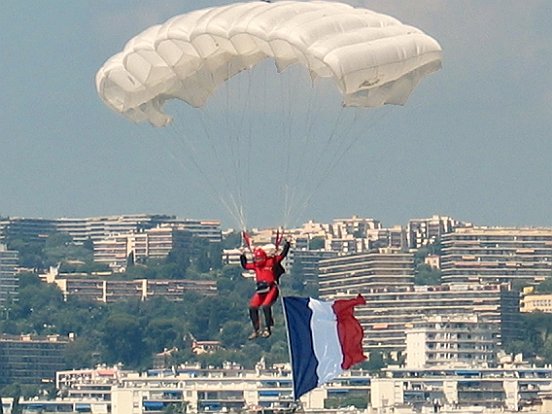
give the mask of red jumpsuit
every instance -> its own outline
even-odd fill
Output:
[[[289,251],[290,243],[286,242],[282,251],[279,255],[268,257],[265,251],[260,248],[255,249],[253,263],[248,263],[245,255],[243,253],[240,258],[242,266],[245,270],[254,270],[257,287],[256,291],[250,299],[249,308],[250,317],[254,328],[254,335],[259,332],[260,324],[258,310],[262,307],[265,317],[265,329],[262,336],[270,336],[270,329],[274,323],[272,317],[271,307],[277,299],[279,294],[278,283],[280,277],[285,271],[281,264]]]

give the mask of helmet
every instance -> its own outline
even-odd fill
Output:
[[[254,262],[258,264],[262,265],[266,262],[267,258],[267,254],[264,249],[260,248],[256,248],[254,251]]]
[[[268,244],[266,244],[261,247],[265,252],[268,257],[273,257],[276,253],[276,247],[274,244],[270,243]]]

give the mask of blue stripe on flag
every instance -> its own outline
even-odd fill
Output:
[[[311,326],[312,311],[309,307],[309,298],[295,297],[283,297],[284,309],[286,316],[290,349],[293,379],[294,397],[297,400],[300,396],[317,387],[318,379],[317,372],[318,361],[315,356],[312,337]]]

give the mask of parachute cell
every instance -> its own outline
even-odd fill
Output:
[[[414,27],[403,24],[394,18],[362,8],[355,8],[342,3],[318,1],[309,2],[283,1],[274,3],[257,2],[241,3],[201,10],[174,17],[163,24],[151,27],[129,41],[121,52],[109,59],[97,73],[96,84],[100,97],[113,110],[136,122],[149,122],[156,126],[166,125],[172,119],[164,111],[164,103],[171,99],[180,99],[195,107],[202,107],[218,86],[238,73],[251,68],[267,58],[273,58],[280,72],[296,62],[305,66],[313,78],[319,77],[332,78],[341,93],[344,106],[376,107],[386,104],[403,104],[421,79],[441,66],[441,48],[435,40]]]

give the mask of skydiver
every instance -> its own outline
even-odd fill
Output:
[[[247,258],[243,251],[240,257],[240,261],[243,268],[247,270],[251,270],[255,271],[256,290],[249,302],[249,314],[253,327],[253,332],[249,335],[248,339],[254,339],[260,336],[266,338],[271,335],[271,329],[274,324],[271,307],[277,299],[279,294],[279,290],[278,286],[280,277],[286,272],[281,263],[288,253],[290,246],[290,242],[286,240],[280,253],[277,252],[279,243],[278,237],[275,245],[270,245],[262,247],[258,247],[253,250],[253,263],[248,263]],[[260,328],[259,308],[263,310],[265,325],[261,332]]]

